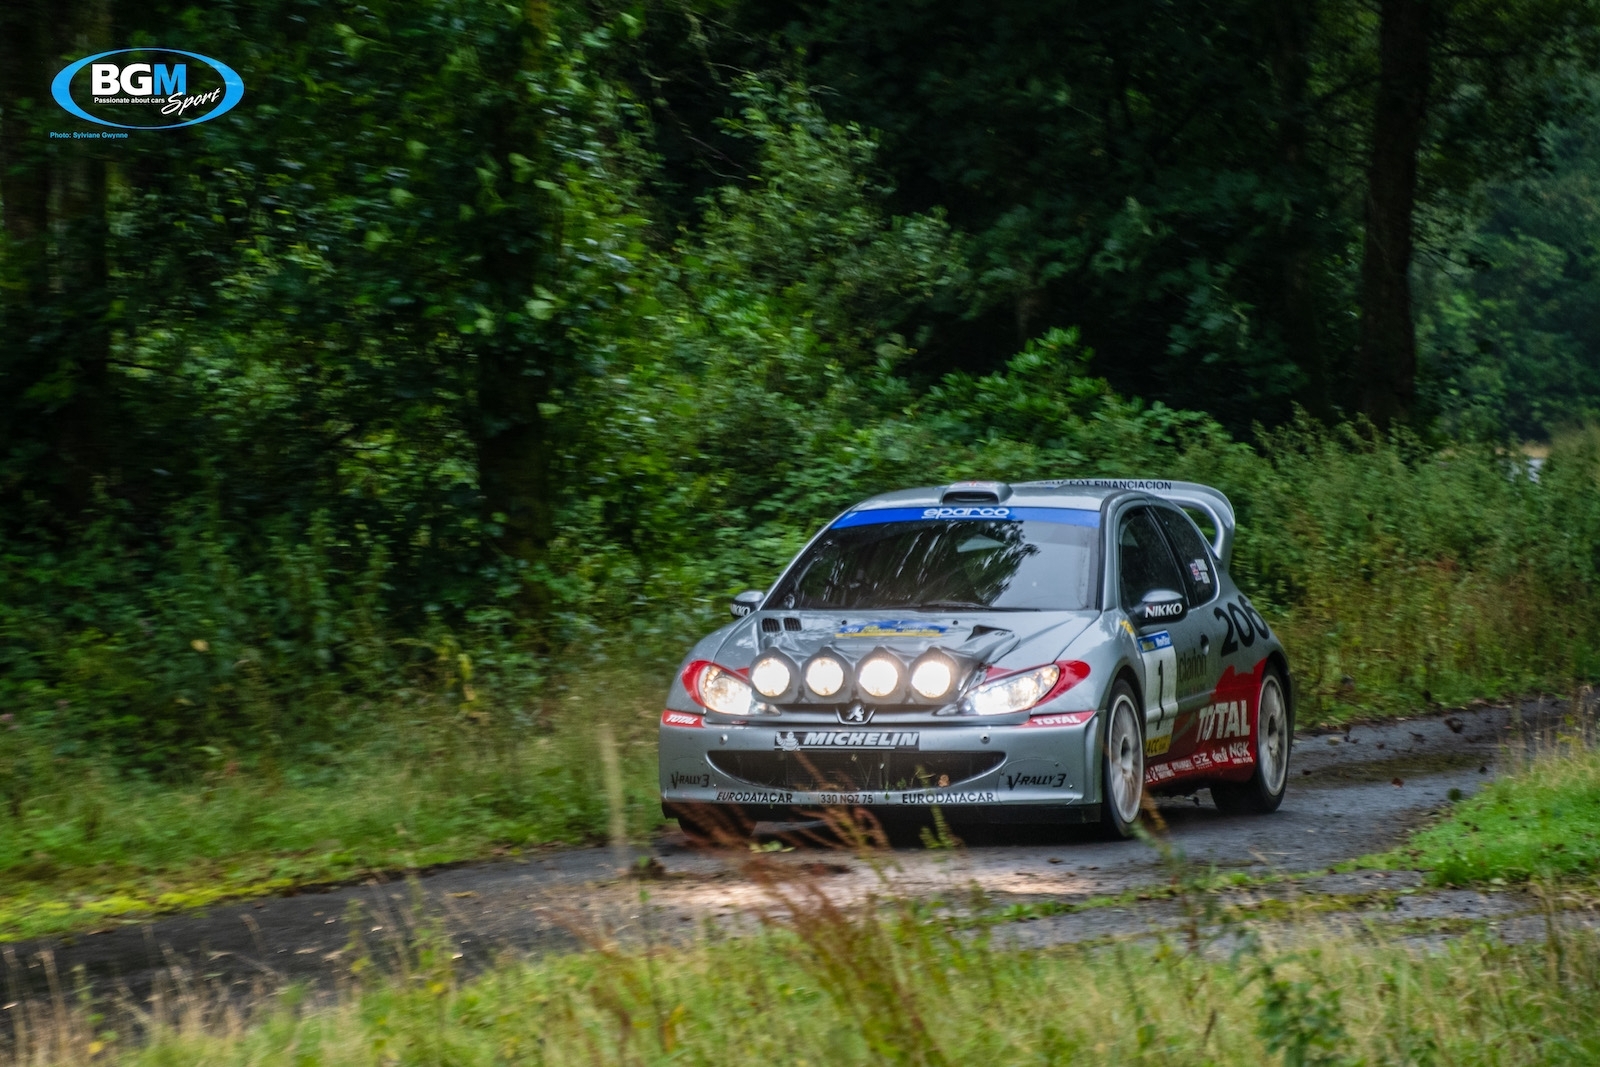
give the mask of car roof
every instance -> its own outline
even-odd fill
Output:
[[[1169,487],[1174,483],[1137,479],[1060,479],[1010,484],[1008,493],[1000,501],[1006,506],[1072,508],[1099,510],[1106,498],[1123,492],[1149,489],[1156,490]],[[942,485],[901,490],[876,495],[853,505],[852,511],[912,506],[933,506],[943,503],[945,496],[956,486]]]

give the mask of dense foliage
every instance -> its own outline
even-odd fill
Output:
[[[1596,669],[1596,456],[1581,433],[1556,448],[1536,483],[1496,443],[1577,424],[1600,399],[1589,312],[1595,222],[1587,169],[1599,127],[1586,89],[1593,14],[1583,3],[1442,4],[1420,40],[1432,87],[1415,145],[1423,390],[1364,400],[1377,300],[1361,272],[1365,201],[1383,178],[1381,38],[1397,0],[1380,5],[1118,4],[1099,8],[705,4],[502,6],[467,0],[47,6],[30,0],[2,16],[0,369],[0,701],[36,750],[162,774],[213,766],[218,751],[315,759],[421,714],[527,726],[570,650],[653,666],[672,660],[732,589],[763,583],[820,521],[866,492],[947,478],[1167,472],[1215,481],[1242,506],[1238,570],[1289,633],[1317,715],[1571,679]],[[109,146],[48,141],[63,120],[40,88],[70,58],[127,39],[225,55],[247,77],[247,103],[217,122]],[[1382,425],[1338,421],[1365,405]]]

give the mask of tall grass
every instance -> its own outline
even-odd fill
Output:
[[[1235,574],[1283,634],[1296,678],[1302,723],[1417,710],[1540,688],[1561,692],[1600,673],[1600,451],[1587,436],[1557,442],[1537,481],[1529,478],[1523,457],[1465,448],[1437,451],[1406,439],[1298,426],[1266,435],[1260,456],[1228,453],[1198,465],[1231,493],[1242,514]]]
[[[406,870],[538,845],[595,841],[613,813],[614,833],[642,836],[662,821],[655,786],[655,728],[659,712],[658,693],[642,693],[640,683],[613,673],[597,683],[603,696],[551,693],[539,727],[525,728],[464,718],[448,707],[416,715],[400,728],[314,764],[246,762],[219,751],[204,772],[184,783],[142,780],[90,761],[59,762],[19,731],[0,731],[0,893],[0,940],[94,925],[110,917],[196,906],[222,897],[265,893],[297,885],[351,878],[373,870]],[[597,730],[613,734],[614,781],[607,783]]]
[[[394,977],[356,985],[334,1006],[302,1004],[296,994],[261,1006],[249,1024],[195,997],[114,1038],[80,1013],[37,1011],[18,1063],[108,1062],[179,1067],[183,1065],[575,1064],[834,1065],[1077,1064],[1531,1064],[1592,1062],[1600,1049],[1600,936],[1551,921],[1545,943],[1510,947],[1475,935],[1450,943],[1355,927],[1302,925],[1227,929],[1190,949],[1178,932],[1098,947],[1026,949],[1001,934],[966,932],[913,902],[888,897],[859,912],[832,907],[821,889],[790,884],[784,917],[757,936],[674,947],[602,946],[578,954],[502,964],[475,979],[456,974],[448,945],[423,946]]]

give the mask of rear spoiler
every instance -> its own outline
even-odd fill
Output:
[[[1197,510],[1208,516],[1216,532],[1211,545],[1219,560],[1227,567],[1230,560],[1236,525],[1234,509],[1226,496],[1218,490],[1202,484],[1154,479],[1084,479],[1059,479],[1030,483],[1034,485],[1057,487],[1079,487],[1128,490],[1143,492],[1185,508]]]

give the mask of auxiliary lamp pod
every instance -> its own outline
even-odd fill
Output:
[[[810,702],[831,704],[848,702],[854,696],[880,704],[943,703],[952,698],[976,664],[962,662],[940,649],[928,649],[908,664],[894,652],[880,647],[871,651],[852,666],[850,660],[837,650],[824,649],[800,664],[780,650],[770,649],[757,658],[749,673],[750,685],[766,700],[779,704]]]

